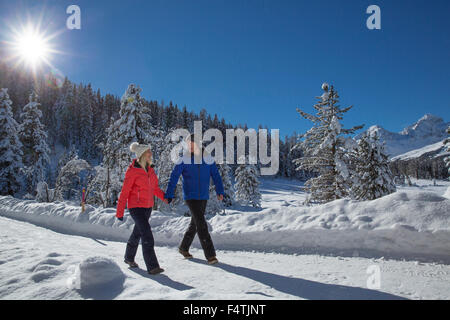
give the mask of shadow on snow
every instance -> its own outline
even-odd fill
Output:
[[[142,269],[136,268],[129,268],[129,270],[149,279],[153,280],[161,284],[162,285],[169,287],[176,290],[183,291],[187,290],[194,289],[194,287],[189,286],[171,279],[167,276],[163,274],[153,275],[148,274],[148,272]]]
[[[216,267],[228,272],[251,279],[273,288],[278,291],[299,297],[300,298],[314,300],[406,300],[406,298],[375,290],[357,287],[322,283],[303,279],[284,276],[239,266],[234,266],[224,263],[218,263]],[[205,264],[205,261],[194,258],[189,260],[196,263]]]

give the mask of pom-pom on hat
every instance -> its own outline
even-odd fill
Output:
[[[138,142],[133,142],[130,146],[130,151],[135,153],[138,160],[140,158],[142,154],[148,150],[152,150],[151,149],[150,145],[142,144],[136,143]]]

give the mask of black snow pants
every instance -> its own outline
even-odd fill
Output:
[[[186,204],[187,204],[190,210],[191,214],[191,221],[189,226],[184,236],[180,246],[180,250],[188,251],[193,241],[196,233],[198,235],[199,239],[205,255],[206,259],[217,256],[216,255],[215,249],[210,235],[208,229],[207,224],[205,218],[205,212],[207,200],[186,200]]]
[[[154,248],[154,240],[150,225],[149,220],[151,214],[152,208],[129,208],[130,214],[135,223],[134,228],[127,243],[126,251],[125,256],[125,260],[130,261],[134,261],[137,251],[140,239],[141,240],[144,260],[148,271],[153,269],[159,267],[159,265]]]

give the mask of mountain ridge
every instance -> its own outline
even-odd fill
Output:
[[[422,148],[428,145],[434,144],[443,140],[448,137],[446,130],[450,123],[450,122],[446,122],[440,117],[427,113],[416,122],[406,127],[401,132],[392,132],[379,125],[374,125],[368,128],[364,133],[377,133],[381,141],[385,143],[385,149],[390,158],[406,153],[413,150]],[[358,138],[363,134],[360,134],[356,137]]]

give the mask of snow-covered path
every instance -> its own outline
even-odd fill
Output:
[[[142,270],[134,271],[126,267],[122,260],[125,243],[99,240],[90,238],[60,234],[28,223],[0,217],[1,232],[0,237],[0,299],[193,299],[395,299],[399,298],[422,299],[450,299],[450,265],[416,263],[411,261],[378,260],[354,257],[347,258],[312,255],[293,255],[236,251],[218,251],[218,257],[221,263],[216,266],[206,265],[201,250],[192,249],[195,259],[191,261],[182,259],[174,247],[156,247],[157,254],[165,273],[157,276],[149,276]],[[100,289],[87,291],[71,289],[69,280],[74,277],[74,269],[86,258],[96,256],[108,257],[117,263],[124,275],[123,279],[113,280]],[[380,271],[380,290],[367,290],[368,266],[378,266]],[[140,250],[136,261],[144,267]]]

